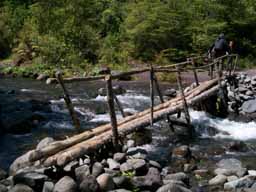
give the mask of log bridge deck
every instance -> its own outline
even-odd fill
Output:
[[[143,69],[135,70],[114,75],[109,74],[92,77],[75,78],[63,79],[60,72],[56,73],[56,77],[63,90],[64,98],[76,129],[81,132],[80,124],[73,107],[68,91],[65,86],[65,83],[83,81],[106,80],[107,98],[111,123],[104,125],[85,131],[74,136],[61,141],[56,141],[41,149],[32,150],[23,155],[23,161],[24,165],[19,165],[22,166],[37,162],[45,166],[63,166],[73,160],[98,150],[108,143],[113,142],[114,147],[118,145],[121,138],[142,127],[148,126],[161,119],[166,117],[172,129],[172,121],[168,115],[177,114],[183,111],[185,115],[186,122],[188,125],[188,131],[191,131],[188,107],[197,103],[216,93],[218,90],[222,90],[221,87],[222,74],[231,75],[235,72],[236,64],[237,66],[238,55],[233,54],[231,55],[226,55],[203,64],[199,62],[204,61],[204,57],[198,57],[188,58],[187,61],[167,66],[153,67],[152,65]],[[145,72],[150,72],[150,87],[151,107],[148,109],[130,116],[125,117],[120,103],[114,93],[112,87],[112,80],[123,77]],[[175,73],[179,90],[179,95],[176,97],[167,101],[163,99],[155,73],[160,73]],[[182,72],[187,72],[189,71],[193,71],[196,87],[186,93],[183,90],[181,75]],[[205,70],[209,71],[210,80],[202,82],[198,82],[198,70]],[[123,115],[123,119],[117,121],[115,111],[115,102]],[[154,107],[154,87],[157,92],[161,102],[162,103]]]

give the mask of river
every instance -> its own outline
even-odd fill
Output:
[[[40,115],[44,116],[44,120],[42,121],[33,128],[31,133],[20,135],[6,134],[0,137],[0,167],[7,169],[14,159],[28,150],[32,148],[43,138],[47,136],[53,137],[57,139],[63,139],[74,134],[74,129],[63,99],[61,90],[58,85],[47,85],[41,82],[33,80],[21,78],[2,78],[0,81],[0,90],[8,91],[13,90],[13,93],[8,96],[15,97],[20,100],[34,100],[46,101],[50,103],[51,111],[38,111]],[[204,112],[195,111],[191,109],[190,113],[193,125],[195,125],[199,137],[190,144],[192,148],[199,148],[200,151],[205,151],[209,155],[208,160],[215,162],[225,156],[234,156],[240,159],[253,169],[256,169],[254,157],[255,153],[256,127],[256,122],[251,122],[247,123],[231,121],[227,119],[222,119],[210,116]],[[106,97],[98,95],[98,89],[105,86],[104,82],[98,81],[87,83],[72,83],[67,86],[78,114],[84,130],[92,128],[110,121],[107,112]],[[114,85],[118,85],[126,89],[126,93],[117,96],[123,107],[126,112],[134,113],[150,107],[149,88],[148,82],[138,82],[114,82]],[[164,121],[155,124],[152,129],[153,139],[152,143],[142,146],[148,150],[153,158],[163,163],[168,163],[170,158],[169,149],[172,145],[171,137],[168,136],[170,131]],[[244,141],[247,145],[249,149],[245,152],[231,152],[226,149],[230,142],[238,140]],[[220,132],[219,134],[212,136],[209,135],[209,127],[216,127]],[[162,84],[160,88],[164,89],[173,87],[167,84]],[[117,110],[117,117],[121,119],[121,114]],[[159,102],[156,97],[157,103]]]

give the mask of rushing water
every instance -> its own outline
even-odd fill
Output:
[[[35,99],[45,101],[49,101],[51,106],[51,112],[40,111],[40,114],[44,116],[45,120],[35,127],[31,133],[23,135],[13,135],[9,134],[0,137],[0,166],[6,169],[17,156],[34,147],[39,140],[47,136],[50,136],[61,139],[74,134],[74,129],[63,99],[61,96],[62,92],[58,85],[45,85],[44,83],[27,79],[8,79],[0,79],[0,90],[14,90],[16,99],[22,100]],[[228,119],[213,118],[204,112],[200,112],[191,110],[190,113],[192,119],[192,123],[196,126],[197,130],[201,135],[202,139],[196,141],[195,145],[205,146],[211,143],[215,140],[224,141],[227,139],[248,141],[248,143],[253,143],[256,138],[256,122],[245,123],[229,121]],[[104,86],[104,82],[99,81],[88,83],[74,83],[67,86],[80,119],[83,129],[89,129],[105,123],[109,122],[109,117],[107,113],[106,97],[97,95],[97,90]],[[150,107],[149,88],[148,82],[114,82],[128,90],[124,95],[118,95],[119,100],[123,106],[126,112],[134,113]],[[153,131],[153,142],[142,147],[150,151],[151,156],[160,161],[168,161],[170,139],[168,135],[169,130],[163,121],[155,124]],[[205,127],[214,127],[221,131],[218,135],[214,136],[214,140],[209,140],[210,137]],[[117,118],[121,119],[121,114],[117,111]],[[161,86],[164,89],[170,86],[165,84]],[[224,132],[229,134],[221,134]]]

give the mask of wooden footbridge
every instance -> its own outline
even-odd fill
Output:
[[[89,77],[63,79],[60,72],[56,74],[56,78],[63,89],[64,97],[75,127],[80,133],[74,136],[61,141],[56,141],[41,149],[31,150],[17,160],[18,164],[14,162],[12,169],[16,170],[29,165],[29,166],[37,162],[45,166],[53,166],[51,165],[64,166],[69,162],[85,155],[96,151],[103,148],[108,142],[113,142],[114,147],[117,147],[122,137],[135,131],[142,127],[148,126],[161,119],[166,118],[168,121],[172,130],[172,120],[168,115],[178,114],[183,110],[189,133],[191,132],[189,111],[188,107],[198,103],[222,89],[221,81],[224,75],[232,75],[235,71],[238,59],[238,55],[233,54],[231,55],[226,55],[211,61],[205,62],[205,57],[196,57],[188,58],[185,62],[164,66],[153,67],[152,65],[142,69],[134,70],[113,75],[111,73],[104,75]],[[88,130],[81,133],[80,123],[77,117],[67,89],[65,85],[67,83],[82,81],[94,81],[96,80],[103,80],[106,82],[107,98],[111,123]],[[150,74],[150,87],[151,107],[144,111],[126,117],[122,109],[121,103],[118,100],[113,90],[112,81],[121,77],[129,76],[147,72]],[[176,75],[179,93],[175,98],[164,101],[155,73],[172,73]],[[187,92],[184,92],[181,73],[186,73],[190,71],[194,74],[195,87]],[[198,77],[202,71],[209,71],[210,80],[199,82]],[[115,110],[115,103],[123,115],[123,119],[117,121]],[[159,105],[154,106],[154,90],[156,90],[161,102]]]

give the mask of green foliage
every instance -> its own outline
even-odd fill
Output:
[[[192,53],[201,54],[206,52],[220,32],[224,32],[228,38],[234,40],[237,52],[244,58],[241,62],[243,66],[251,66],[249,60],[253,61],[256,57],[256,5],[254,0],[212,0],[208,1],[202,0],[142,0],[138,1],[118,0],[76,0],[72,1],[62,0],[1,0],[0,5],[0,58],[7,58],[13,54],[13,58],[21,64],[31,63],[47,70],[58,68],[65,70],[71,69],[80,73],[87,72],[94,68],[95,72],[100,65],[111,66],[117,69],[128,69],[130,61],[139,60],[146,62],[152,62],[158,65],[164,65],[183,60],[188,55]]]

